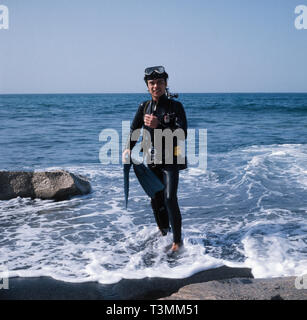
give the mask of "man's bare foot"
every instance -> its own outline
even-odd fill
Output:
[[[173,243],[171,249],[172,252],[177,252],[182,245],[182,243]]]

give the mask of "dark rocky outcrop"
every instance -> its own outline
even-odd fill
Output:
[[[218,268],[202,271],[187,278],[183,279],[157,278],[131,279],[123,279],[117,283],[113,284],[100,284],[97,282],[73,283],[56,280],[49,277],[44,277],[24,278],[18,277],[9,279],[8,283],[9,289],[4,289],[0,290],[0,300],[31,300],[35,299],[50,300],[64,300],[68,299],[77,300],[151,300],[155,299],[166,300],[307,300],[307,289],[297,289],[295,286],[295,277],[289,277],[265,279],[254,279],[249,268],[232,268],[223,266]]]
[[[68,171],[60,170],[59,171],[41,172],[6,171],[0,171],[0,200],[7,200],[18,197],[27,197],[44,199],[65,200],[73,196],[86,194],[91,191],[91,187],[89,181],[84,177],[67,172]]]
[[[283,278],[259,279],[245,279],[239,278],[206,282],[202,283],[193,284],[183,287],[176,293],[161,300],[307,300],[307,289],[297,289],[295,286],[295,277],[281,277]]]
[[[218,268],[202,271],[187,278],[181,279],[159,278],[129,279],[123,279],[115,284],[99,284],[98,282],[72,283],[55,280],[49,277],[29,278],[9,278],[9,290],[0,290],[0,300],[15,299],[13,300],[43,299],[50,300],[57,299],[96,300],[100,299],[105,300],[130,300],[145,299],[150,300],[168,296],[176,292],[182,287],[189,284],[219,279],[226,279],[234,277],[247,278],[252,278],[251,270],[246,268],[232,268],[224,266]]]

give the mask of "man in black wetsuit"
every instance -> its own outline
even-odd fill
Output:
[[[170,222],[173,234],[173,240],[172,251],[177,251],[182,244],[181,227],[182,229],[181,215],[177,198],[177,192],[179,177],[179,171],[187,167],[184,147],[180,146],[179,140],[186,140],[187,130],[187,122],[185,112],[181,103],[172,99],[167,96],[167,84],[168,76],[163,66],[145,68],[145,81],[152,99],[144,102],[139,106],[131,126],[130,136],[126,148],[123,153],[123,159],[131,155],[131,151],[135,145],[137,139],[130,139],[134,131],[143,127],[148,134],[150,142],[147,145],[144,133],[142,147],[144,154],[147,158],[148,167],[152,170],[165,186],[163,191],[156,193],[155,198],[150,199],[156,221],[162,235],[166,235],[169,230],[169,222]],[[155,139],[157,142],[159,131],[162,144],[162,148],[156,148]],[[171,137],[171,142],[167,137]],[[163,136],[161,137],[161,131]]]

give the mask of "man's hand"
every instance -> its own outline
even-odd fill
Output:
[[[158,127],[159,123],[159,121],[157,117],[152,114],[148,115],[150,114],[145,114],[144,120],[144,124],[149,127],[154,129]]]
[[[131,154],[131,150],[129,149],[125,149],[122,155],[122,162],[124,163],[128,163],[130,159]]]

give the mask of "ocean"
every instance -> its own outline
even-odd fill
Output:
[[[0,202],[0,268],[8,270],[10,277],[26,277],[49,276],[55,279],[71,282],[97,281],[103,284],[116,283],[122,279],[138,279],[146,277],[184,278],[200,271],[224,265],[250,268],[255,278],[302,275],[307,272],[307,94],[266,93],[194,94],[184,93],[177,98],[184,104],[190,129],[207,129],[207,169],[203,170],[193,165],[180,173],[178,197],[182,215],[184,249],[176,255],[170,256],[164,250],[172,241],[172,235],[160,236],[153,217],[149,199],[139,185],[132,171],[130,175],[130,191],[128,209],[125,209],[123,187],[123,169],[121,164],[102,164],[99,159],[99,153],[105,142],[98,140],[103,129],[115,129],[121,139],[122,121],[132,121],[139,103],[150,98],[145,94],[76,94],[0,95],[0,170],[33,170],[38,171],[62,169],[86,176],[90,181],[93,189],[91,194],[57,202],[47,200],[20,198]]]

